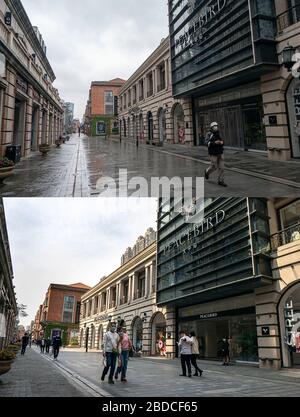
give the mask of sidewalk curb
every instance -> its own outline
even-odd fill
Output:
[[[231,167],[226,167],[226,171],[233,172],[253,177],[277,183],[281,185],[285,185],[300,189],[300,183],[289,180],[278,178],[280,177],[275,177],[264,174],[258,173],[253,171],[249,171],[237,168]],[[140,144],[139,147],[150,150],[160,153],[196,162],[209,166],[211,162],[204,160],[185,155],[175,153],[155,147],[150,147],[143,145],[145,144]],[[135,144],[128,141],[122,142],[129,144],[133,146],[137,146]],[[116,139],[110,139],[115,142],[120,142]]]
[[[73,380],[73,382],[77,383],[79,385],[84,385],[84,389],[90,392],[91,395],[95,397],[113,397],[113,395],[102,389],[97,386],[91,382],[80,376],[65,366],[60,363],[55,361],[49,357],[45,356],[42,356],[43,359],[49,362],[61,371],[62,373],[67,374],[67,376]],[[37,353],[39,352],[34,351]]]

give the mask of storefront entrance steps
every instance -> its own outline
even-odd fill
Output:
[[[233,172],[267,180],[284,185],[300,188],[300,160],[280,161],[275,161],[269,160],[266,153],[258,152],[248,152],[241,150],[225,149],[226,167],[227,170]],[[209,165],[210,163],[208,152],[206,147],[202,146],[198,147],[188,147],[181,144],[166,144],[162,147],[153,146],[142,142],[138,146],[152,149],[153,151],[168,154]],[[136,142],[130,139],[122,138],[123,142],[136,146]],[[111,137],[111,140],[120,141],[120,137]]]

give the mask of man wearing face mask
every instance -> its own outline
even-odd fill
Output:
[[[210,131],[207,135],[205,142],[208,147],[208,150],[211,162],[211,166],[205,171],[205,176],[206,180],[209,180],[209,177],[213,172],[218,171],[218,184],[223,187],[227,187],[225,180],[225,173],[224,150],[224,140],[221,138],[219,130],[218,123],[213,122],[210,127]]]
[[[117,360],[120,353],[119,346],[120,341],[120,337],[117,332],[117,325],[113,322],[107,332],[104,336],[103,345],[104,346],[103,350],[103,354],[106,360],[106,365],[103,371],[101,380],[104,381],[107,374],[110,370],[109,377],[109,384],[115,384],[113,379],[115,371],[116,365]]]

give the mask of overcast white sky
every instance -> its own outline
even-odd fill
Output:
[[[29,317],[23,320],[23,325],[29,325],[43,299],[50,283],[72,284],[80,282],[90,286],[96,285],[103,276],[108,275],[120,266],[122,256],[128,246],[133,246],[139,236],[144,234],[149,227],[156,229],[156,217],[157,203],[155,199],[71,199],[38,199],[32,198],[24,199],[6,198],[4,202],[15,280],[18,303],[27,304]]]
[[[55,85],[59,90],[62,100],[75,102],[75,116],[81,119],[84,113],[91,81],[113,79],[119,77],[127,80],[159,44],[162,38],[166,37],[168,33],[167,0],[49,0],[21,0],[33,25],[38,27],[42,34],[48,50],[47,54],[57,78]]]

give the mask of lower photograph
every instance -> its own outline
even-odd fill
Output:
[[[300,198],[223,198],[196,199],[187,204],[183,201],[145,198],[60,199],[0,198],[0,398],[82,398],[102,398],[102,411],[134,414],[138,408],[147,411],[199,411],[200,398],[223,397],[300,397]]]

